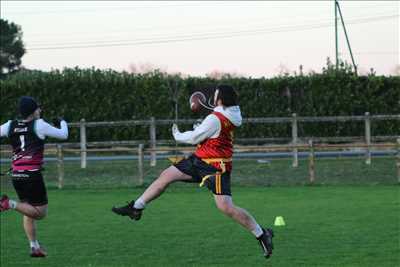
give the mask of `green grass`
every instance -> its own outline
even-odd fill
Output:
[[[43,259],[30,259],[28,255],[28,243],[23,231],[21,216],[12,211],[0,214],[0,266],[69,266],[73,267],[88,266],[259,266],[400,266],[400,188],[397,184],[394,158],[377,158],[368,167],[361,159],[318,159],[316,163],[316,186],[301,186],[308,184],[307,161],[300,161],[300,168],[291,168],[289,160],[275,160],[268,164],[260,164],[253,160],[236,161],[233,176],[233,196],[236,204],[248,210],[263,226],[272,226],[275,216],[284,216],[287,226],[274,228],[276,234],[274,256],[267,262],[261,255],[261,251],[253,236],[234,222],[220,213],[215,207],[212,196],[207,189],[182,183],[173,184],[165,194],[148,206],[141,221],[134,222],[110,213],[111,206],[122,204],[140,194],[144,188],[134,186],[137,175],[136,161],[114,162],[89,162],[87,169],[81,170],[78,162],[65,162],[65,190],[56,189],[56,164],[47,164],[44,174],[49,188],[49,217],[38,223],[39,239],[47,248],[50,257]],[[168,163],[160,160],[156,168],[146,167],[146,184],[150,183]],[[2,178],[1,191],[16,197],[8,179]]]
[[[233,187],[235,203],[249,210],[263,226],[272,225],[275,216],[284,216],[287,226],[274,228],[276,233],[274,255],[269,261],[265,261],[253,236],[238,225],[223,215],[215,208],[211,195],[206,189],[190,188],[181,188],[172,186],[161,198],[151,204],[145,212],[141,222],[132,222],[126,218],[113,215],[110,211],[110,207],[115,204],[120,204],[140,194],[141,189],[79,190],[49,190],[50,207],[49,216],[38,224],[40,240],[48,249],[49,257],[45,259],[29,259],[28,254],[28,245],[21,226],[21,216],[13,211],[1,214],[1,266],[61,266],[230,266],[400,266],[399,231],[399,186],[335,186],[313,187]]]
[[[350,158],[316,159],[316,177],[315,184],[320,185],[391,185],[398,184],[395,159],[392,157],[383,157],[381,158],[373,158],[371,165],[366,165],[363,158]],[[137,161],[131,160],[129,161],[103,161],[99,162],[89,161],[87,169],[80,169],[80,162],[65,162],[65,177],[64,181],[66,188],[89,189],[131,188],[133,186],[137,185],[138,174]],[[273,160],[266,164],[257,163],[257,160],[251,159],[247,160],[236,160],[234,163],[234,169],[232,175],[232,180],[233,184],[241,186],[270,186],[307,185],[309,182],[308,165],[308,160],[300,160],[298,169],[291,167],[291,161],[286,159]],[[160,173],[160,172],[171,164],[166,160],[159,160],[156,167],[150,167],[148,161],[145,162],[145,185],[151,183]],[[53,162],[46,164],[44,174],[48,187],[55,188],[57,184],[57,165]],[[9,187],[12,185],[6,179],[2,179],[2,187]],[[6,170],[9,166],[1,163],[1,169]],[[185,187],[187,185],[178,185]]]

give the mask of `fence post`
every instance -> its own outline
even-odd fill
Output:
[[[57,161],[58,179],[58,188],[61,189],[63,188],[64,182],[64,159],[62,146],[61,144],[57,144]]]
[[[143,185],[144,177],[143,165],[144,159],[144,146],[143,144],[139,144],[138,149],[138,183],[139,185]]]
[[[152,149],[156,149],[156,128],[155,119],[156,118],[152,117],[150,119],[150,129],[149,127],[150,133],[150,148]],[[150,154],[150,166],[156,166],[156,152],[154,151],[153,150]]]
[[[298,114],[294,113],[292,115],[292,143],[293,145],[297,145],[298,139],[298,130],[297,115]],[[298,167],[298,150],[299,149],[295,148],[293,150],[293,160],[292,167]]]
[[[396,162],[397,170],[397,175],[399,185],[400,183],[400,138],[398,138],[397,141],[397,164]]]
[[[86,124],[85,119],[81,119],[80,122],[80,141],[81,159],[81,168],[86,168],[87,164],[87,154],[86,150],[87,146],[86,128]]]
[[[313,142],[312,140],[309,140],[309,146],[310,150],[309,155],[309,180],[311,184],[313,184],[315,180],[315,156]]]
[[[371,163],[371,153],[370,149],[371,139],[371,129],[370,114],[371,113],[367,112],[365,114],[365,139],[367,147],[366,150],[366,159],[365,163],[368,165],[372,164]]]

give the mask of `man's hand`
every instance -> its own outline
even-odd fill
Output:
[[[194,130],[199,126],[200,126],[202,121],[203,120],[199,119],[193,124],[193,130]]]
[[[53,125],[58,128],[60,128],[61,121],[65,120],[61,117],[56,117],[58,118],[54,118],[52,121]]]
[[[175,136],[176,134],[180,132],[179,131],[177,124],[174,123],[172,127],[172,133],[175,138]]]

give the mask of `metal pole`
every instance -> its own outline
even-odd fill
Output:
[[[144,159],[144,146],[143,144],[139,144],[138,149],[138,185],[143,185],[144,177],[143,165]]]
[[[57,161],[58,179],[58,188],[61,189],[63,188],[64,182],[64,160],[62,146],[63,145],[57,144]]]
[[[298,137],[298,128],[297,119],[297,115],[298,114],[294,113],[292,115],[292,143],[293,145],[297,145]],[[293,160],[292,167],[298,167],[298,150],[299,149],[295,148],[293,150]]]
[[[150,153],[151,158],[150,161],[150,166],[156,166],[156,151],[155,153],[156,143],[156,128],[155,119],[156,118],[152,117],[150,119],[150,129],[149,127],[150,133],[150,147],[155,150]]]
[[[87,164],[87,151],[86,153],[87,144],[86,146],[87,141],[86,132],[85,119],[81,119],[80,124],[80,140],[81,158],[81,168],[86,168]]]
[[[398,138],[397,141],[397,160],[396,164],[397,168],[397,175],[399,185],[400,183],[400,138]]]
[[[371,153],[370,149],[371,141],[371,127],[370,118],[370,114],[371,113],[367,112],[365,114],[365,141],[367,146],[366,151],[366,164],[369,165],[371,164]]]
[[[336,67],[337,69],[339,65],[338,48],[338,28],[337,19],[338,21],[337,14],[337,0],[334,0],[335,14],[335,45],[336,51],[335,49],[336,53]]]
[[[309,146],[310,150],[309,155],[309,178],[310,184],[313,184],[315,180],[315,158],[313,142],[312,140],[309,140]]]
[[[178,77],[175,77],[175,83],[174,92],[174,96],[175,112],[175,123],[177,126],[178,122],[178,96],[179,92],[178,85]],[[177,150],[178,144],[176,140],[175,141],[175,162],[176,162],[178,157],[177,152],[178,154]]]
[[[355,73],[356,75],[357,73],[357,66],[356,66],[352,51],[348,37],[347,31],[345,25],[342,13],[340,7],[339,3],[337,2],[336,1],[337,6],[341,19],[341,20],[345,35],[348,47],[351,57]]]

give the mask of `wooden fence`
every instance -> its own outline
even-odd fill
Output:
[[[235,153],[240,152],[266,152],[289,151],[305,151],[309,152],[308,159],[309,184],[313,184],[316,179],[315,166],[316,165],[315,156],[316,151],[330,150],[335,149],[342,149],[361,148],[371,150],[372,148],[391,149],[396,149],[396,154],[395,163],[397,171],[397,179],[400,184],[400,138],[398,138],[396,143],[373,143],[365,144],[361,143],[345,144],[315,144],[313,140],[309,140],[308,144],[298,145],[289,144],[285,145],[250,146],[235,146]],[[88,148],[82,151],[80,148],[65,148],[60,144],[58,144],[46,150],[46,153],[58,155],[57,156],[58,188],[63,188],[64,182],[64,153],[69,152],[80,153],[85,152],[85,156],[87,152],[128,152],[137,154],[138,157],[137,164],[138,171],[137,184],[142,186],[144,179],[144,158],[145,154],[159,153],[164,152],[172,152],[189,153],[194,151],[194,147],[171,147],[145,148],[144,144],[140,144],[136,147],[130,148],[96,148],[92,149]],[[366,163],[371,165],[370,154],[367,158]]]
[[[153,117],[148,120],[134,120],[124,121],[102,122],[86,122],[84,118],[78,123],[69,123],[70,127],[80,128],[81,167],[86,168],[87,162],[86,158],[88,153],[85,150],[88,144],[87,140],[86,129],[93,127],[108,127],[131,126],[149,126],[149,140],[134,141],[122,143],[120,142],[93,142],[89,144],[93,146],[106,145],[129,145],[148,144],[154,150],[151,154],[151,166],[156,166],[156,147],[158,143],[162,143],[166,144],[171,143],[171,140],[156,140],[157,125],[171,125],[177,121],[166,119],[157,120]],[[364,121],[365,129],[364,139],[366,144],[371,144],[371,121],[396,120],[400,120],[400,115],[371,115],[367,111],[364,116],[337,116],[315,117],[300,117],[294,112],[291,117],[254,118],[243,118],[243,124],[277,124],[275,123],[291,124],[292,132],[290,143],[294,145],[299,144],[298,127],[299,123],[308,122],[337,122],[360,121]],[[312,139],[317,142],[321,141],[325,142],[332,141],[342,141],[346,142],[358,139],[360,137],[341,137],[323,138],[313,137]],[[238,139],[239,142],[246,141],[287,141],[287,138],[249,138],[245,139]],[[293,167],[298,167],[298,153],[297,148],[293,148]],[[199,121],[195,119],[179,119],[177,124],[192,124]],[[378,140],[385,141],[389,139],[395,139],[399,136],[384,136],[375,138]],[[365,163],[370,164],[371,156],[368,146],[365,151],[367,159]],[[306,140],[311,139],[306,137]],[[400,136],[400,128],[399,133]]]
[[[400,120],[400,115],[371,115],[367,112],[364,116],[342,116],[320,117],[300,117],[293,113],[291,117],[261,118],[244,118],[243,123],[259,124],[290,123],[292,130],[292,136],[287,145],[245,146],[235,145],[235,152],[260,152],[287,151],[292,152],[292,167],[298,167],[298,154],[299,150],[309,151],[309,169],[310,183],[313,183],[315,179],[315,150],[360,148],[365,150],[365,164],[371,164],[371,148],[376,148],[397,149],[396,163],[398,180],[400,184],[400,136],[391,136],[373,137],[379,141],[396,140],[398,142],[372,143],[371,128],[371,121],[394,120]],[[193,151],[193,147],[180,147],[158,146],[159,144],[169,145],[174,142],[170,140],[156,140],[157,125],[170,125],[176,122],[175,120],[156,120],[154,117],[149,120],[137,120],[105,122],[86,122],[84,118],[78,123],[69,123],[69,127],[80,128],[80,143],[73,143],[51,144],[46,145],[46,149],[50,149],[49,152],[57,155],[59,188],[63,188],[64,170],[64,152],[80,153],[80,164],[81,168],[87,168],[87,153],[92,152],[121,152],[126,151],[137,153],[138,157],[138,162],[139,184],[143,184],[144,166],[144,154],[150,154],[150,166],[156,166],[156,157],[157,153],[174,151],[185,152],[189,152]],[[322,141],[329,142],[346,142],[360,139],[360,137],[337,137],[327,138],[315,137],[311,138],[298,136],[298,124],[302,122],[346,122],[349,121],[364,121],[365,128],[364,143],[332,144],[315,144]],[[95,142],[88,142],[87,137],[87,128],[100,127],[139,126],[149,126],[149,140],[119,141]],[[284,138],[249,138],[240,140],[244,141],[288,141]],[[180,124],[192,124],[198,121],[194,119],[181,119],[177,121]],[[122,148],[100,148],[104,146],[127,146]],[[1,148],[2,152],[7,152],[7,148],[2,145]],[[308,140],[308,142],[301,142],[298,140]],[[97,148],[88,148],[90,146]]]

